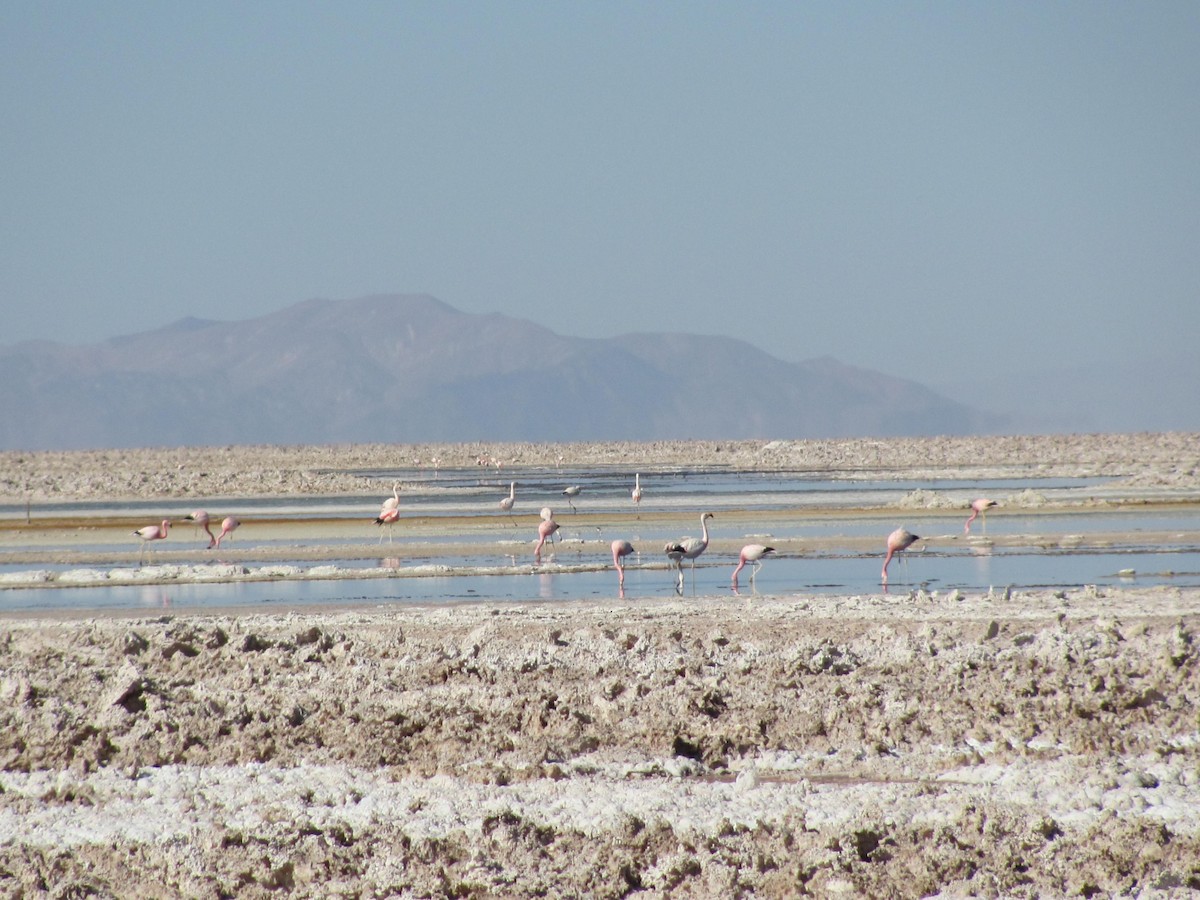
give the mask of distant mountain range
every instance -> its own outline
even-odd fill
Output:
[[[801,438],[979,433],[1000,430],[1005,422],[912,382],[824,358],[795,363],[780,360],[740,340],[679,334],[629,334],[605,340],[562,336],[531,322],[496,314],[465,314],[431,297],[404,295],[338,301],[310,300],[262,317],[233,323],[185,319],[161,329],[80,346],[38,341],[0,347],[0,449],[52,449],[276,443],[415,442]]]

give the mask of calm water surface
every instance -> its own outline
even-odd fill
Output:
[[[269,520],[309,518],[363,520],[363,538],[319,543],[335,550],[322,564],[379,569],[381,559],[336,558],[337,547],[377,546],[379,531],[370,523],[394,477],[404,480],[400,506],[404,515],[430,517],[497,516],[496,503],[517,480],[517,514],[525,529],[498,526],[494,532],[453,537],[456,544],[475,544],[469,556],[441,552],[438,541],[405,537],[402,519],[396,527],[396,546],[406,548],[396,574],[404,577],[156,586],[13,589],[0,591],[0,611],[70,609],[188,609],[231,606],[265,609],[288,606],[422,604],[449,602],[595,599],[619,596],[606,545],[613,537],[629,537],[642,552],[628,560],[625,597],[675,597],[675,577],[663,567],[662,543],[700,529],[690,518],[706,508],[717,512],[714,536],[732,537],[719,529],[722,508],[763,512],[764,539],[882,536],[898,525],[934,537],[961,531],[961,520],[922,511],[862,514],[898,502],[917,489],[968,499],[978,496],[1006,497],[1028,489],[1053,500],[1084,499],[1104,490],[1103,480],[1030,478],[980,481],[835,481],[805,473],[744,474],[715,471],[642,474],[646,509],[678,511],[680,525],[652,527],[636,518],[629,496],[633,473],[598,471],[484,473],[468,470],[417,473],[401,471],[361,473],[380,479],[381,491],[360,497],[237,499],[219,511],[255,519],[255,529],[238,531],[234,545],[277,548],[276,561],[310,568],[314,563],[289,559],[288,552],[306,545],[269,539]],[[1200,512],[1183,506],[1178,510],[1084,511],[1035,515],[999,509],[988,516],[988,535],[1030,535],[1018,548],[933,540],[924,552],[909,552],[891,565],[889,591],[1023,589],[1118,584],[1200,585],[1200,548],[1191,536],[1200,531]],[[881,553],[799,551],[766,560],[753,584],[743,569],[740,594],[867,594],[880,592]],[[120,504],[53,504],[36,507],[35,515],[96,519],[115,514],[180,519],[191,507],[167,508],[156,500]],[[688,577],[684,595],[728,595],[735,557],[710,550]],[[553,507],[567,541],[543,557],[546,566],[532,567],[530,522],[545,505]],[[1056,545],[1064,535],[1120,532],[1130,539],[1102,548],[1072,551]],[[570,483],[584,487],[574,506],[593,517],[577,527],[562,489]],[[771,520],[772,510],[823,510],[820,517]],[[190,523],[178,523],[169,540],[196,543]],[[1179,532],[1180,540],[1140,542],[1137,534]],[[130,551],[131,543],[89,547],[99,554]],[[0,518],[24,518],[24,507],[0,507]],[[0,572],[65,566],[24,566],[0,562]],[[437,574],[413,574],[421,567],[439,567]],[[749,542],[759,536],[731,535]]]

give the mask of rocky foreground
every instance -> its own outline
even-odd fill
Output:
[[[1200,590],[1082,590],[1052,594],[759,598],[552,605],[537,603],[334,613],[0,621],[0,895],[32,897],[876,896],[1181,896],[1200,889]]]

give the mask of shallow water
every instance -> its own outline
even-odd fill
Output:
[[[123,609],[167,609],[331,605],[422,604],[479,601],[578,600],[620,597],[615,573],[598,545],[593,549],[546,554],[541,567],[507,557],[429,574],[426,560],[389,569],[394,577],[344,578],[216,583],[13,589],[0,592],[0,610]],[[906,593],[914,589],[979,592],[1044,588],[1077,588],[1084,585],[1200,585],[1200,547],[1156,552],[918,552],[892,562],[889,585],[881,587],[879,555],[785,556],[767,559],[753,581],[745,568],[739,578],[739,595],[849,594]],[[626,566],[625,599],[676,597],[675,575],[655,553],[632,557]],[[730,594],[730,575],[737,560],[706,555],[693,572],[685,563],[684,597]],[[491,563],[511,567],[511,574],[497,574]],[[358,562],[363,569],[380,569],[379,563]]]
[[[514,470],[502,477],[469,470],[447,470],[412,481],[399,474],[371,472],[357,473],[380,479],[380,492],[367,495],[322,497],[298,496],[236,498],[207,506],[215,521],[228,514],[249,518],[330,518],[374,515],[394,480],[403,480],[399,503],[403,513],[437,516],[495,516],[499,499],[508,495],[510,481],[517,481],[515,515],[534,513],[548,505],[558,512],[609,511],[627,513],[631,507],[632,474],[597,471],[550,472],[539,470]],[[769,511],[783,509],[857,509],[893,506],[915,489],[962,496],[962,502],[981,495],[1002,497],[1031,489],[1049,498],[1082,497],[1101,492],[1106,481],[1093,478],[1030,478],[969,481],[950,479],[915,481],[864,479],[833,479],[804,472],[743,473],[709,469],[642,473],[645,509],[737,509]],[[186,502],[168,505],[158,500],[38,503],[34,515],[75,518],[83,521],[110,516],[143,515],[148,521],[170,518],[178,528],[192,527],[181,519],[195,507]],[[0,504],[0,520],[25,518],[24,504]],[[579,485],[583,492],[571,501],[561,493],[567,485]]]
[[[128,566],[137,541],[109,542],[63,530],[62,540],[23,545],[18,534],[0,555],[0,575],[37,569],[57,573],[86,566],[101,571],[98,583],[82,587],[11,588],[0,591],[0,610],[209,608],[593,599],[619,596],[607,544],[614,537],[630,538],[641,552],[628,561],[625,598],[675,596],[675,578],[660,550],[665,540],[698,533],[698,510],[715,510],[714,545],[687,578],[685,596],[729,594],[736,547],[745,542],[790,543],[751,580],[747,568],[740,577],[740,594],[879,594],[883,536],[901,524],[929,539],[891,563],[889,590],[978,591],[1116,584],[1200,585],[1200,507],[1083,506],[1044,512],[1003,506],[974,524],[970,540],[961,535],[966,511],[883,509],[919,489],[966,501],[975,496],[1009,497],[1029,490],[1060,504],[1082,504],[1107,489],[1101,479],[1030,478],[978,481],[836,481],[806,473],[734,473],[717,470],[642,473],[646,496],[641,511],[631,508],[629,473],[605,471],[527,471],[502,474],[444,470],[438,473],[365,472],[381,481],[380,493],[359,497],[237,498],[208,506],[214,517],[232,513],[251,521],[220,554],[250,568],[264,560],[309,571],[315,564],[338,569],[336,576],[218,583],[103,584],[104,572]],[[212,564],[219,556],[200,552],[206,539],[181,518],[190,506],[140,501],[128,503],[47,504],[32,510],[35,519],[53,517],[97,523],[108,517],[174,518],[176,526],[147,562],[191,552],[190,564]],[[422,519],[421,535],[408,534],[402,517],[390,542],[371,522],[394,477],[402,478],[401,515]],[[565,541],[547,550],[541,566],[534,566],[532,539],[538,508],[554,507]],[[340,527],[313,540],[271,537],[271,523],[316,519]],[[496,504],[517,479],[516,529],[499,512]],[[24,521],[25,508],[0,507],[0,519]],[[561,492],[568,483],[584,487],[573,508]],[[1073,548],[1073,536],[1105,536],[1105,540]],[[18,553],[44,555],[36,565],[8,558]],[[87,556],[85,561],[52,561],[55,552]],[[438,522],[454,517],[457,528],[442,535]],[[255,560],[237,557],[244,548],[254,548]]]

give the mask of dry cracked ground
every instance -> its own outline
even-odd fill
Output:
[[[1090,591],[1006,597],[712,598],[627,604],[521,604],[335,613],[0,621],[0,894],[16,897],[374,897],[1101,896],[1183,896],[1200,889],[1200,754],[1198,741],[1200,591]]]

